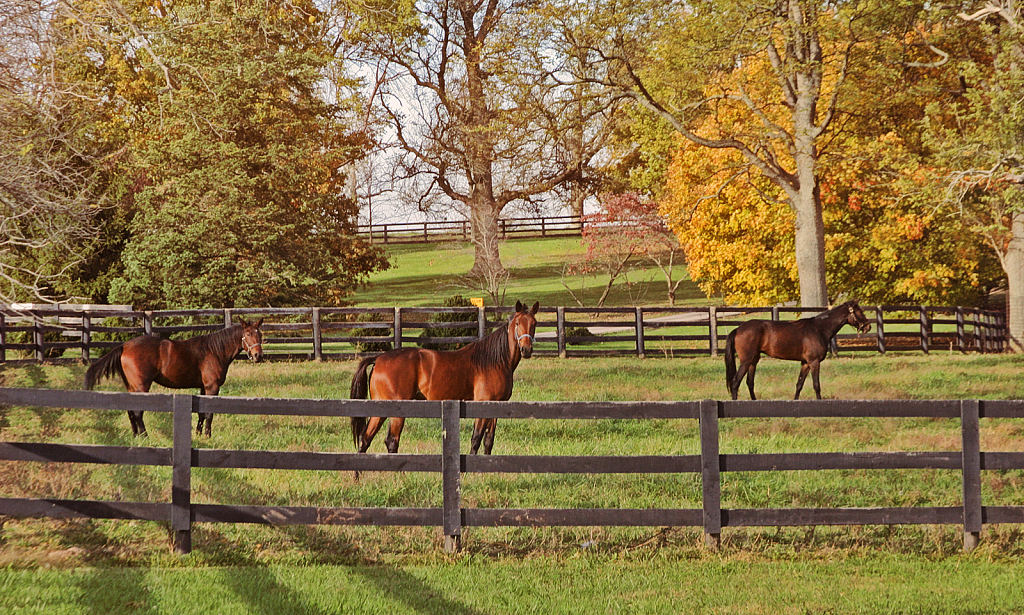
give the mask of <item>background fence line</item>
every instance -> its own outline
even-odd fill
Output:
[[[424,243],[463,240],[469,242],[472,238],[471,224],[469,220],[438,220],[436,221],[410,222],[363,225],[358,226],[357,233],[369,239],[371,243],[393,244],[400,243]],[[539,237],[578,236],[583,232],[584,222],[580,216],[545,216],[534,218],[498,219],[498,231],[501,239],[516,238]]]
[[[0,362],[15,360],[14,350],[36,361],[58,358],[90,360],[136,335],[155,334],[179,338],[208,333],[231,325],[239,317],[253,319],[264,316],[265,354],[267,358],[301,359],[352,358],[385,349],[420,344],[470,343],[506,321],[513,311],[512,307],[402,307],[352,308],[306,307],[139,311],[39,310],[0,310]],[[757,318],[799,317],[802,313],[823,311],[827,308],[714,306],[706,307],[591,307],[540,307],[535,353],[565,357],[632,355],[639,357],[705,354],[716,356],[723,350],[727,333],[742,321]],[[1003,312],[972,308],[905,305],[862,306],[875,330],[866,334],[841,334],[836,337],[842,351],[919,351],[1000,352],[1005,348],[1006,326]],[[439,322],[431,319],[455,314],[467,320],[460,322]]]
[[[159,448],[12,442],[0,442],[0,460],[172,466],[171,502],[134,502],[11,498],[0,498],[0,515],[27,517],[138,519],[169,522],[175,550],[182,554],[191,551],[191,533],[194,523],[255,523],[273,525],[402,525],[442,527],[448,551],[459,550],[464,526],[701,526],[708,546],[718,547],[722,528],[747,526],[939,524],[963,526],[965,551],[977,547],[983,524],[1024,523],[1024,506],[984,506],[981,490],[981,470],[1024,470],[1024,453],[980,451],[980,418],[1024,418],[1024,401],[934,400],[703,401],[675,402],[460,402],[278,399],[8,388],[0,388],[0,404],[89,409],[173,412],[173,448]],[[380,404],[386,404],[388,416],[442,419],[442,454],[386,454],[198,449],[193,447],[190,416],[196,412],[340,417],[380,415]],[[191,469],[204,467],[294,470],[437,472],[442,473],[442,508],[299,507],[192,503],[191,498]],[[907,469],[954,469],[962,475],[962,505],[941,507],[722,509],[722,472],[859,469]],[[466,455],[460,454],[459,419],[494,418],[511,419],[686,419],[699,421],[700,454],[645,456],[540,456]],[[461,497],[461,474],[475,472],[538,473],[700,473],[702,506],[694,509],[464,509]],[[821,453],[720,454],[720,419],[800,417],[936,417],[961,419],[960,451]]]

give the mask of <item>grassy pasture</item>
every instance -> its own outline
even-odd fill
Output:
[[[0,613],[35,614],[336,614],[675,613],[1024,613],[1024,534],[1019,526],[986,526],[979,550],[962,554],[960,528],[951,526],[725,529],[720,552],[707,552],[698,528],[466,528],[462,555],[445,555],[439,528],[282,527],[206,524],[195,526],[193,554],[183,558],[172,555],[166,523],[0,519]],[[569,359],[535,357],[520,364],[513,400],[666,400],[726,397],[722,361],[706,357]],[[934,353],[844,356],[822,364],[823,394],[835,398],[1022,398],[1022,357]],[[958,476],[944,471],[735,473],[723,475],[724,507],[956,505],[960,498]],[[201,502],[327,506],[434,506],[440,503],[440,478],[431,475],[367,473],[359,481],[336,473],[198,469],[193,478],[194,500]],[[723,420],[722,453],[960,449],[956,422],[921,419]],[[609,507],[694,507],[699,501],[699,476],[471,475],[462,483],[466,506]],[[686,454],[698,451],[696,423],[687,421],[499,421],[496,454]],[[170,469],[0,462],[0,496],[170,501]],[[358,306],[436,306],[453,294],[480,296],[460,279],[473,260],[465,244],[389,246],[394,269],[376,275],[356,296]],[[217,416],[211,439],[196,439],[196,447],[280,450],[351,450],[348,422],[315,418]],[[134,445],[124,413],[33,408],[0,408],[0,440]],[[345,398],[354,362],[248,364],[234,363],[222,394],[243,396]],[[544,306],[575,305],[560,281],[561,263],[583,252],[578,238],[515,240],[502,246],[503,261],[511,272],[505,303],[539,300]],[[80,365],[0,367],[0,386],[78,388],[84,368]],[[649,269],[616,288],[606,305],[664,305],[664,280]],[[759,366],[757,391],[762,399],[789,398],[796,380],[797,364],[764,359]],[[1024,503],[1024,477],[1020,472],[984,473],[984,503]],[[982,420],[982,450],[1024,450],[1022,422]],[[441,426],[435,421],[409,420],[402,441],[402,452],[438,452]],[[148,413],[149,446],[170,446],[170,417]],[[688,279],[678,293],[678,305],[713,305]],[[596,301],[603,279],[570,282],[588,301]],[[460,434],[467,449],[469,423]],[[379,438],[370,451],[385,450]]]
[[[16,613],[395,613],[743,612],[820,613],[1024,613],[1024,592],[1019,583],[1024,544],[1019,526],[986,526],[981,547],[969,556],[960,552],[960,528],[953,526],[725,529],[720,553],[706,552],[699,530],[691,528],[466,528],[463,555],[443,555],[438,528],[263,527],[202,524],[194,531],[194,554],[182,559],[170,553],[166,525],[146,522],[28,520],[6,519],[0,547],[0,611]],[[628,358],[562,360],[538,357],[523,362],[516,373],[514,400],[655,400],[724,398],[722,360],[706,358],[636,360]],[[841,357],[822,364],[823,394],[837,398],[1020,398],[1024,393],[1019,356],[932,354]],[[961,494],[955,472],[909,470],[725,474],[722,505],[732,507],[957,505]],[[335,473],[200,469],[194,479],[194,499],[201,502],[341,506],[435,506],[440,504],[439,478],[432,475],[369,473],[357,481]],[[723,421],[722,452],[959,450],[956,421],[921,419],[736,419]],[[695,507],[699,501],[699,476],[471,475],[462,485],[467,506],[608,507]],[[690,454],[699,450],[696,424],[688,421],[499,421],[496,454]],[[4,463],[0,472],[0,497],[169,499],[169,469]],[[197,439],[196,447],[280,450],[351,450],[347,422],[315,418],[217,416],[211,439]],[[354,362],[247,364],[233,365],[224,395],[345,398]],[[123,413],[0,408],[0,439],[133,445]],[[0,367],[4,386],[77,388],[82,366]],[[763,398],[790,397],[797,364],[765,359],[758,372],[758,393]],[[1024,425],[1019,421],[982,420],[982,450],[1024,450]],[[1024,503],[1024,476],[1019,472],[984,473],[984,503]],[[441,425],[410,419],[402,443],[403,452],[438,452]],[[148,446],[170,446],[170,417],[150,413]]]
[[[371,275],[369,285],[358,290],[352,300],[357,307],[402,306],[419,307],[442,305],[445,298],[458,294],[468,297],[486,297],[482,292],[474,288],[464,277],[473,264],[473,246],[468,241],[451,243],[390,245],[385,248],[393,268]],[[579,237],[518,239],[503,243],[500,249],[503,264],[509,270],[510,278],[504,289],[506,305],[513,305],[517,299],[530,302],[538,301],[545,306],[568,306],[577,304],[561,282],[563,265],[584,256],[584,248]],[[610,306],[647,305],[667,305],[666,282],[657,267],[637,266],[615,286],[605,305]],[[566,276],[566,284],[588,305],[595,304],[608,279],[591,276],[585,278]],[[696,284],[689,280],[684,266],[677,266],[674,276],[685,280],[677,291],[677,305],[710,305],[709,301]]]

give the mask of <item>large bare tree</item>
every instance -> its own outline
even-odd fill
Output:
[[[503,271],[498,250],[500,243],[499,217],[511,205],[539,208],[539,202],[555,188],[579,177],[581,166],[601,145],[583,143],[579,137],[599,113],[550,79],[546,25],[534,10],[533,0],[428,0],[417,3],[408,29],[367,37],[362,48],[364,61],[379,78],[374,94],[390,119],[395,145],[399,152],[396,179],[411,187],[411,199],[423,212],[454,205],[471,218],[476,258],[470,274],[479,279],[493,279]]]

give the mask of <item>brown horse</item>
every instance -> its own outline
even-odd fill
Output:
[[[153,382],[169,388],[198,388],[203,395],[217,395],[225,380],[228,367],[244,347],[250,359],[257,363],[263,361],[261,319],[253,325],[239,318],[240,324],[211,333],[180,341],[167,340],[153,335],[145,335],[134,338],[115,348],[99,359],[87,370],[84,380],[84,388],[89,391],[103,378],[119,374],[128,392],[148,392]],[[146,435],[142,411],[127,411],[133,435]],[[211,436],[212,413],[199,413],[196,432],[202,433],[205,419],[205,435]]]
[[[368,392],[371,399],[394,400],[449,400],[508,401],[513,389],[513,373],[522,358],[529,358],[532,352],[539,301],[529,311],[518,301],[516,311],[509,321],[484,338],[455,351],[439,351],[417,348],[406,348],[389,351],[361,361],[352,379],[350,398],[366,400]],[[387,417],[355,417],[350,420],[353,437],[357,451],[364,453]],[[475,420],[470,453],[476,454],[483,440],[485,454],[491,454],[497,418]],[[389,452],[397,453],[405,418],[391,417],[385,443]],[[367,371],[371,365],[375,367],[368,378]]]
[[[856,301],[850,301],[813,317],[787,322],[756,320],[744,322],[728,335],[725,354],[726,380],[732,399],[737,399],[741,381],[745,375],[751,399],[756,399],[754,392],[754,380],[756,367],[762,353],[775,358],[802,362],[794,399],[798,398],[808,372],[812,374],[813,384],[817,399],[821,399],[819,377],[820,363],[825,357],[832,339],[844,325],[849,324],[862,333],[870,330],[870,324]],[[737,354],[741,363],[737,372],[735,360]]]

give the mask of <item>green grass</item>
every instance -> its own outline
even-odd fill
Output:
[[[170,553],[166,523],[6,519],[0,543],[0,613],[579,613],[725,612],[729,613],[1020,613],[1024,600],[1019,582],[1024,545],[1018,525],[986,526],[979,550],[963,555],[958,526],[930,526],[725,529],[720,552],[707,552],[698,528],[466,528],[463,555],[445,556],[438,528],[292,527],[198,524],[191,556],[181,558]],[[823,363],[823,393],[831,398],[1023,398],[1022,356],[937,354],[843,356]],[[722,359],[534,358],[517,369],[513,400],[656,400],[724,398]],[[722,505],[730,507],[958,505],[961,495],[956,472],[910,470],[725,474]],[[192,481],[197,502],[325,506],[439,506],[440,480],[435,475],[367,473],[356,483],[348,473],[199,469]],[[722,420],[722,453],[960,449],[957,421],[930,419],[820,419]],[[467,506],[520,507],[697,507],[701,497],[696,475],[466,475],[462,491]],[[496,454],[694,454],[700,449],[694,420],[520,421],[499,421]],[[3,462],[0,466],[0,496],[169,501],[169,469],[158,468]],[[211,439],[198,438],[196,447],[274,450],[351,450],[347,421],[316,418],[216,416]],[[124,413],[33,408],[1,408],[0,440],[133,445]],[[239,364],[232,366],[223,395],[345,398],[354,362]],[[82,365],[0,367],[3,386],[78,388]],[[986,505],[1024,503],[1024,472],[984,472],[983,499]],[[1024,451],[1023,421],[983,419],[982,451]],[[765,358],[757,374],[761,398],[789,398],[798,365]],[[440,422],[410,419],[402,443],[402,452],[439,452]],[[149,446],[170,446],[170,417],[148,412]],[[468,421],[460,437],[469,442]]]
[[[444,299],[456,294],[468,297],[487,297],[486,293],[473,286],[464,276],[473,265],[473,246],[468,241],[436,244],[412,244],[390,245],[385,248],[393,268],[371,276],[368,285],[358,290],[352,300],[357,307],[406,306],[413,307],[442,305]],[[572,296],[561,283],[563,264],[582,257],[584,249],[580,238],[519,239],[506,242],[499,248],[503,264],[511,274],[505,289],[505,305],[513,305],[517,299],[530,303],[538,301],[545,306],[566,306],[577,305]],[[617,283],[605,306],[642,305],[667,305],[666,281],[657,267],[639,267]],[[606,277],[574,278],[567,275],[566,282],[587,306],[594,305],[607,281]],[[712,303],[688,277],[684,266],[676,266],[675,277],[687,278],[677,292],[677,305],[708,305]]]

